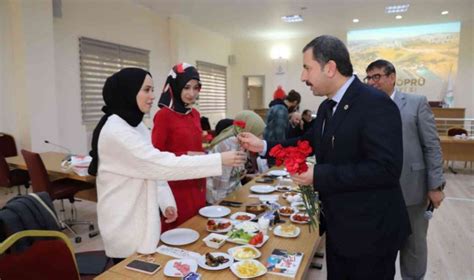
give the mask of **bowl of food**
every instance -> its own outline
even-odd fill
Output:
[[[225,235],[217,234],[215,233],[211,233],[203,239],[203,243],[204,241],[206,245],[211,248],[218,249],[224,244],[228,237]]]
[[[239,246],[230,248],[228,251],[229,254],[234,257],[235,260],[240,261],[259,258],[261,256],[261,252],[256,248],[252,246],[246,245],[242,245],[244,246]]]
[[[291,221],[295,223],[301,224],[305,224],[309,223],[310,218],[308,214],[299,212],[301,213],[296,213],[291,215],[290,218]]]
[[[243,212],[237,212],[233,214],[230,217],[231,220],[240,221],[240,222],[244,221],[248,221],[253,219],[257,216],[255,214]]]
[[[300,211],[298,212],[305,212],[307,210],[305,205],[304,202],[295,202],[291,204],[291,208],[292,207],[298,211],[296,212]]]
[[[291,215],[296,212],[298,211],[295,208],[287,206],[283,206],[278,209],[278,213],[282,216],[286,216],[287,217]]]
[[[231,220],[223,218],[224,219],[209,219],[206,225],[206,227],[207,231],[212,232],[227,232],[231,230],[232,228],[232,224]]]
[[[246,212],[252,213],[257,215],[266,211],[269,209],[267,205],[263,204],[249,204],[251,205],[246,205]]]
[[[300,228],[292,224],[283,224],[285,225],[280,225],[275,228],[273,232],[274,234],[275,235],[280,237],[291,238],[297,237],[300,233]]]
[[[263,264],[256,260],[250,259],[252,260],[247,260],[234,263],[230,268],[232,272],[236,276],[241,279],[246,279],[255,278],[264,275],[267,271],[266,267]]]

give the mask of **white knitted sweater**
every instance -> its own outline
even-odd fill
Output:
[[[161,232],[160,215],[167,207],[176,205],[167,180],[180,180],[222,175],[221,154],[214,154],[202,156],[186,156],[176,157],[173,153],[161,152],[152,146],[150,132],[148,128],[141,122],[137,127],[133,127],[116,115],[111,115],[101,130],[98,143],[99,161],[97,180],[98,205],[97,203],[98,223],[107,256],[117,258],[125,258],[136,252],[147,254],[153,253],[156,249]]]

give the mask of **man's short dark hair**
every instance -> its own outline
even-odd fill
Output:
[[[285,98],[287,100],[290,102],[292,102],[297,101],[298,105],[301,101],[301,95],[296,91],[292,89]]]
[[[305,109],[302,114],[302,115],[306,115],[307,114],[312,115],[312,111],[308,109]]]
[[[374,61],[367,66],[366,71],[367,72],[371,71],[374,69],[383,69],[385,75],[389,75],[396,72],[394,65],[390,62],[386,60],[380,59],[375,61]]]
[[[313,59],[317,61],[322,67],[329,61],[332,60],[336,63],[337,69],[342,75],[347,77],[353,75],[353,67],[350,60],[350,56],[348,51],[346,47],[343,42],[339,39],[333,36],[327,35],[324,35],[317,37],[307,44],[303,49],[303,53],[311,48],[313,55]]]

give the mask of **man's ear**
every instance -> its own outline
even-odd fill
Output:
[[[330,60],[325,64],[324,68],[324,72],[329,78],[333,78],[336,74],[337,70],[337,66],[335,61],[331,60]]]

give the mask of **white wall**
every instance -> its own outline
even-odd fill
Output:
[[[147,9],[133,4],[126,0],[114,1],[112,10],[110,1],[86,1],[62,0],[62,17],[54,20],[56,71],[57,78],[56,87],[60,116],[59,122],[61,143],[71,148],[75,153],[88,153],[89,138],[86,132],[87,128],[82,124],[81,113],[79,59],[79,37],[83,36],[124,45],[150,50],[150,71],[153,76],[156,89],[155,94],[158,98],[163,83],[169,69],[170,61],[168,26],[168,22]]]
[[[2,119],[0,131],[5,131],[15,136],[18,146],[39,151],[45,150],[44,139],[58,140],[59,135],[57,102],[55,98],[54,82],[55,82],[52,8],[51,1],[45,0],[40,0],[32,2],[27,0],[17,1],[2,1],[2,45],[1,52],[2,62],[1,66],[2,82],[0,93],[2,97]]]
[[[473,20],[462,23],[461,27],[459,56],[457,78],[454,87],[454,107],[462,107],[466,108],[466,117],[474,118],[474,27]]]
[[[314,37],[287,40],[269,41],[248,41],[242,40],[238,41],[233,44],[233,52],[236,56],[236,63],[233,67],[232,86],[233,99],[229,102],[230,106],[228,112],[231,116],[243,108],[245,90],[243,80],[243,76],[248,75],[265,75],[265,106],[272,99],[273,93],[278,85],[282,85],[286,92],[292,89],[294,89],[302,95],[302,101],[300,109],[310,109],[315,111],[318,107],[323,98],[319,97],[314,97],[306,85],[300,82],[300,76],[302,68],[302,55],[301,50],[307,43],[315,37],[322,34],[315,32]],[[474,48],[473,50],[474,32],[472,20],[462,23],[460,39],[460,44],[459,67],[454,91],[455,101],[454,100],[455,107],[466,107],[466,117],[474,117]],[[276,65],[270,58],[270,51],[273,45],[285,45],[289,48],[290,54],[288,61],[286,74],[282,75],[275,75]],[[346,40],[346,30],[333,29],[335,30],[325,30],[324,33],[333,35],[338,37],[344,41]]]
[[[233,99],[229,103],[228,115],[233,116],[243,108],[244,100],[245,88],[243,76],[256,75],[265,75],[265,80],[264,93],[265,97],[264,106],[267,107],[273,96],[273,93],[280,84],[287,93],[292,89],[300,93],[302,97],[302,101],[300,107],[301,110],[307,109],[316,110],[324,98],[319,97],[315,97],[306,85],[301,82],[300,78],[302,67],[302,50],[305,45],[313,39],[313,37],[295,39],[268,41],[248,41],[244,40],[236,41],[233,45],[233,52],[236,57],[236,63],[232,68],[232,88],[231,90]],[[270,58],[270,54],[271,50],[274,45],[284,45],[288,47],[289,53],[288,61],[284,64],[285,74],[281,75],[276,74],[278,64]],[[343,39],[346,34],[336,29],[332,34]],[[315,33],[315,37],[320,34]]]

